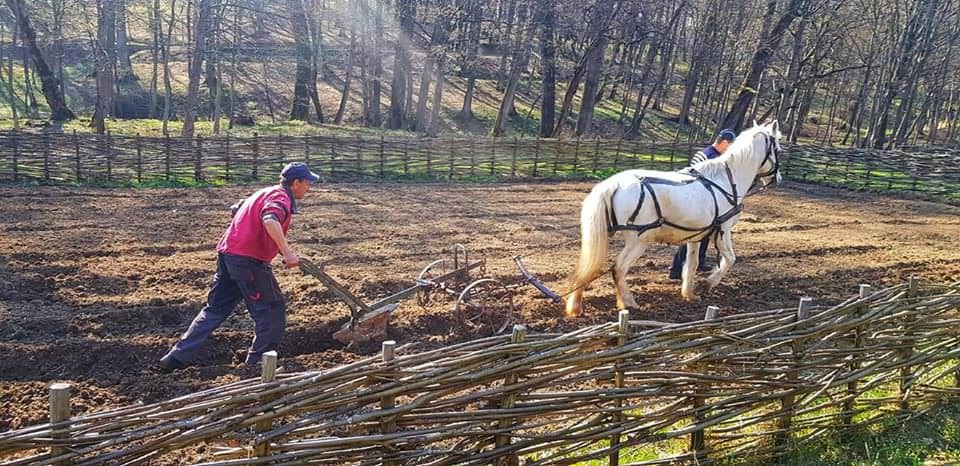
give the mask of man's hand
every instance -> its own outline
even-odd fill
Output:
[[[285,265],[285,268],[294,268],[299,266],[299,256],[291,250],[289,250],[283,254],[283,261]]]

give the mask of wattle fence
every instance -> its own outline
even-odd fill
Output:
[[[51,183],[140,184],[155,182],[196,183],[234,183],[276,179],[279,169],[288,161],[305,160],[328,180],[451,180],[546,179],[604,177],[616,171],[631,168],[674,170],[684,167],[689,157],[702,143],[678,141],[665,142],[633,140],[506,138],[415,138],[356,136],[271,136],[194,138],[17,132],[0,132],[0,181],[35,181]],[[781,172],[789,179],[860,189],[903,192],[960,203],[960,149],[924,148],[910,152],[798,145],[787,146]]]
[[[914,281],[876,291],[863,284],[857,296],[835,306],[821,306],[804,297],[796,308],[717,316],[717,308],[708,308],[704,321],[673,323],[631,320],[622,312],[619,320],[564,334],[528,334],[518,325],[512,335],[496,336],[421,353],[385,341],[383,354],[326,371],[275,375],[267,368],[262,381],[246,380],[162,402],[69,417],[64,409],[64,387],[54,387],[51,410],[55,422],[0,433],[0,460],[12,465],[142,463],[176,450],[206,443],[207,464],[430,464],[564,464],[606,457],[611,464],[701,463],[718,460],[755,459],[770,461],[794,446],[854,427],[918,415],[960,395],[960,283],[937,285]]]

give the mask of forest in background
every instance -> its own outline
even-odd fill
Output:
[[[428,135],[480,134],[498,136],[669,138],[709,139],[719,128],[748,126],[750,121],[780,120],[789,140],[880,148],[917,144],[956,144],[960,130],[960,64],[955,52],[960,41],[960,0],[647,0],[281,0],[5,0],[0,12],[0,98],[7,127],[79,125],[97,132],[148,127],[161,134],[191,136],[201,131],[215,133],[252,125],[285,125],[295,131],[318,127],[405,131]]]

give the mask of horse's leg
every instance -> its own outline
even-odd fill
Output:
[[[681,294],[684,299],[688,301],[694,301],[698,299],[695,287],[696,283],[696,271],[699,264],[699,242],[687,242],[687,252],[685,262],[682,271],[682,277]]]
[[[736,260],[733,248],[731,231],[727,230],[721,233],[722,238],[717,243],[721,257],[719,267],[708,276],[705,281],[709,290],[718,285],[722,278],[734,264]]]
[[[633,295],[630,291],[626,281],[626,276],[630,269],[644,253],[649,244],[646,240],[641,239],[639,235],[631,234],[625,240],[625,245],[618,257],[613,272],[613,276],[616,287],[617,305],[617,309],[637,308],[638,306]]]
[[[567,296],[567,303],[566,307],[568,316],[574,316],[578,314],[582,311],[582,304],[583,288],[589,284],[585,284],[578,287]]]

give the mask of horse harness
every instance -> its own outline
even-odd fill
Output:
[[[688,180],[678,181],[648,177],[637,177],[641,185],[641,193],[637,205],[625,224],[619,224],[612,202],[608,203],[606,214],[608,233],[611,235],[619,231],[635,231],[640,235],[649,230],[665,226],[692,233],[681,241],[686,242],[695,238],[718,235],[722,233],[721,225],[743,211],[743,205],[739,198],[737,186],[728,164],[724,162],[724,168],[731,187],[729,191],[690,166],[680,172],[691,176]],[[699,181],[711,194],[714,202],[714,217],[711,223],[701,228],[690,227],[673,223],[665,218],[656,194],[651,185],[661,185],[680,186],[688,184]],[[772,160],[773,166],[769,171],[758,174],[754,180],[775,174],[779,169],[779,155],[772,137],[766,134],[767,149],[760,167]],[[648,192],[657,214],[657,221],[640,225],[633,224],[645,200]],[[717,195],[718,191],[731,206],[729,210],[721,214]],[[611,196],[611,202],[617,193],[618,187]]]

